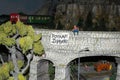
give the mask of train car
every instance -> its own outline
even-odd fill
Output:
[[[45,25],[52,23],[53,19],[53,17],[48,15],[28,15],[28,18],[27,23],[36,24],[47,24]]]
[[[26,23],[27,23],[28,17],[27,15],[19,15],[19,18],[21,22]]]

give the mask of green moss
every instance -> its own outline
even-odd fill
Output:
[[[55,66],[54,68],[52,63],[49,63],[49,72],[48,70],[49,74],[50,80],[54,80],[55,72]]]

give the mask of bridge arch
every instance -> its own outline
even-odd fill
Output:
[[[95,70],[92,68],[95,63],[101,60],[105,61],[104,60],[111,62],[109,63],[112,63],[112,71],[111,69],[112,75],[113,73],[116,77],[118,76],[114,74],[118,73],[118,71],[116,71],[118,66],[119,66],[119,63],[116,64],[116,58],[120,58],[116,56],[111,55],[113,56],[102,55],[98,55],[96,56],[89,56],[77,57],[70,62],[69,61],[68,66],[70,66],[70,70],[69,68],[70,71],[69,71],[71,75],[70,76],[71,80],[73,77],[77,79],[75,80],[77,80],[78,74],[77,72],[79,71],[80,73],[85,72],[85,67],[84,69],[85,65],[87,65],[89,70],[92,70],[90,69]],[[80,58],[80,64],[78,64],[79,59],[77,58]],[[80,79],[82,79],[82,77],[80,74]],[[78,66],[81,66],[81,68],[79,67],[78,69]],[[89,60],[84,60],[87,59]],[[71,76],[72,74],[72,78]],[[85,77],[84,75],[83,77]],[[74,75],[75,74],[77,75]]]
[[[38,69],[39,73],[38,71],[38,75],[41,74],[41,77],[40,75],[39,80],[53,80],[55,77],[55,68],[54,64],[51,60],[47,59],[40,59],[38,62],[38,67],[39,65]],[[40,70],[40,71],[39,72],[39,70]]]
[[[52,63],[53,64],[55,64],[53,60],[44,58],[43,58],[38,61],[48,61]]]
[[[105,57],[103,56],[115,57],[116,58],[120,58],[120,54],[112,54],[108,55],[104,54],[94,54],[94,55],[90,53],[89,55],[77,56],[73,56],[75,57],[69,58],[69,59],[66,63],[66,65],[69,65],[71,61],[72,62],[74,60],[78,58],[89,57],[101,56]]]
[[[116,60],[115,58],[120,58],[120,57],[112,55],[110,56],[110,55],[94,55],[94,56],[81,56],[81,57],[77,57],[72,59],[66,64],[69,65],[71,62],[79,58],[83,59],[82,58],[91,58],[91,57],[97,57],[96,61],[99,60],[98,57],[100,57],[101,59],[105,60],[105,58],[114,58]],[[110,60],[110,59],[106,59],[106,60]],[[84,60],[81,60],[81,61],[84,61]],[[103,58],[102,58],[103,57]],[[93,60],[93,59],[92,59]]]
[[[50,59],[47,59],[42,57],[34,56],[32,61],[30,65],[31,65],[30,68],[30,72],[31,72],[29,80],[34,80],[32,79],[38,80],[36,79],[43,80],[53,80],[55,76],[56,75],[52,72],[55,72],[54,62]],[[53,71],[50,71],[51,70]],[[31,74],[32,74],[32,75],[31,76]]]

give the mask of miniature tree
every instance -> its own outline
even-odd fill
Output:
[[[0,28],[0,44],[5,46],[8,50],[10,54],[11,59],[14,66],[14,69],[11,71],[10,72],[13,77],[10,77],[9,80],[19,80],[19,78],[21,77],[20,76],[24,75],[27,69],[28,69],[33,56],[33,55],[37,55],[40,56],[44,53],[44,49],[40,41],[40,40],[42,36],[41,34],[36,34],[33,28],[31,28],[33,27],[29,25],[25,25],[21,22],[19,21],[15,24],[11,24],[11,22],[7,22],[7,23],[1,25]],[[25,63],[23,67],[22,65],[23,68],[19,68],[18,66],[18,62],[16,61],[18,61],[17,57],[18,59],[17,55],[19,54],[22,55],[27,58],[26,66]],[[24,80],[22,79],[20,79],[20,80]]]

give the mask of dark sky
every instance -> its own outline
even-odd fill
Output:
[[[8,14],[18,12],[23,12],[27,14],[32,14],[39,9],[40,9],[40,7],[44,4],[46,4],[44,3],[48,0],[0,0],[0,15],[3,14]]]

